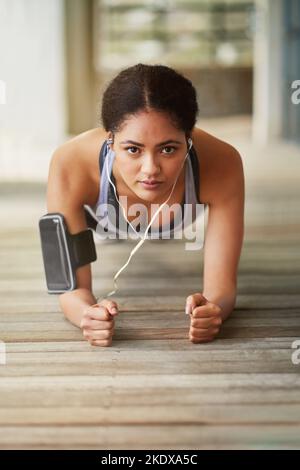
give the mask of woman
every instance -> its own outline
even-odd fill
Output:
[[[118,196],[127,198],[126,216],[130,223],[129,209],[132,204],[143,203],[151,219],[151,204],[163,204],[171,193],[168,204],[181,203],[187,194],[187,186],[195,188],[195,201],[209,206],[209,213],[204,248],[203,291],[189,295],[186,300],[186,311],[190,316],[189,339],[195,343],[213,340],[219,332],[223,321],[229,316],[235,306],[237,286],[237,271],[244,233],[244,180],[242,160],[237,150],[229,144],[195,126],[198,109],[195,89],[189,80],[171,68],[161,65],[138,64],[122,71],[110,82],[103,95],[101,115],[103,127],[89,130],[67,141],[54,152],[50,164],[47,195],[47,212],[60,212],[64,214],[70,233],[76,233],[87,228],[85,207],[90,207],[95,211],[104,199],[112,201],[113,195],[112,186],[99,184],[110,174],[115,184]],[[104,299],[98,303],[92,292],[91,267],[86,265],[79,268],[76,274],[77,286],[75,290],[61,294],[59,298],[60,305],[67,319],[82,329],[83,335],[92,345],[103,346],[111,345],[114,329],[114,316],[118,314],[118,305],[114,300]],[[192,175],[187,181],[184,162],[189,149],[188,142],[193,143],[193,156]],[[162,223],[161,212],[154,221],[159,228]],[[114,156],[113,161],[106,159],[108,151]],[[102,165],[110,161],[110,170]],[[152,186],[148,184],[155,180],[159,182]]]

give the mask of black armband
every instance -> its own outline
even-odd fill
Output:
[[[76,269],[81,266],[85,265],[96,260],[97,256],[92,231],[91,229],[87,229],[75,234],[70,234],[67,227],[63,214],[59,213],[48,213],[39,218],[39,228],[42,252],[46,280],[48,293],[52,293],[57,294],[76,289]]]

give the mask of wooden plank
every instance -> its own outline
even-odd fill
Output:
[[[176,294],[187,295],[194,292],[198,292],[202,284],[202,276],[200,272],[192,276],[178,276],[173,278],[156,275],[155,277],[150,274],[145,276],[144,278],[127,275],[122,277],[119,282],[120,289],[125,295],[150,296],[162,295],[171,296],[174,292],[174,279],[176,279]],[[300,275],[288,274],[283,275],[279,274],[274,275],[256,274],[246,274],[238,278],[238,292],[241,294],[278,294],[278,292],[283,291],[287,294],[299,294],[299,289]],[[21,295],[25,297],[34,296],[39,292],[45,292],[45,284],[44,277],[40,276],[36,279],[31,280],[17,279],[14,282],[2,280],[0,286],[0,296],[10,296],[17,291]],[[99,277],[95,276],[94,281],[95,291],[104,294],[111,290],[112,286],[112,280],[108,274],[106,278],[99,280]]]
[[[253,349],[249,351],[248,349],[212,350],[203,350],[199,344],[198,345],[191,343],[191,346],[196,346],[196,348],[191,347],[190,349],[183,352],[179,350],[143,350],[142,347],[137,357],[136,351],[126,350],[116,350],[112,347],[108,348],[91,347],[91,351],[84,351],[76,352],[72,351],[46,352],[10,352],[8,355],[8,367],[17,364],[60,364],[87,363],[91,365],[101,362],[101,364],[107,363],[109,364],[114,361],[125,363],[132,363],[133,367],[137,363],[141,363],[145,362],[161,364],[162,360],[171,365],[173,362],[179,366],[188,362],[191,364],[196,363],[200,360],[204,362],[209,360],[213,362],[220,361],[232,363],[236,361],[241,362],[246,362],[259,361],[267,363],[291,362],[291,357],[292,349]]]
[[[103,348],[100,353],[102,357],[95,361],[87,362],[83,360],[75,362],[68,361],[60,362],[51,361],[51,355],[46,363],[38,359],[34,362],[29,362],[24,359],[21,363],[15,363],[12,358],[12,363],[0,368],[0,376],[4,377],[11,376],[46,375],[99,375],[99,376],[111,374],[128,375],[137,375],[142,372],[149,375],[158,374],[176,374],[229,373],[243,373],[246,371],[249,373],[292,373],[299,374],[299,367],[291,363],[291,354],[283,350],[282,355],[272,360],[272,355],[263,354],[255,354],[246,359],[240,356],[240,351],[232,354],[230,359],[223,359],[222,355],[214,362],[210,360],[205,361],[205,355],[199,354],[194,361],[188,360],[183,357],[182,361],[168,359],[168,363],[163,361],[163,355],[160,360],[150,359],[146,360],[138,359],[134,360],[133,356],[129,359],[112,359],[104,360],[107,354],[102,352]],[[269,350],[264,351],[259,351],[265,353]]]
[[[1,333],[1,338],[3,342],[34,341],[75,341],[84,340],[81,330],[68,323],[65,328],[53,328],[44,329],[43,324],[38,328],[27,330],[7,329]],[[188,340],[189,328],[188,317],[187,320],[186,328],[179,328],[175,327],[171,328],[140,328],[122,327],[116,324],[115,332],[113,338],[114,346],[118,347],[123,341],[132,340],[164,339],[183,340]],[[292,337],[296,339],[300,333],[299,328],[291,327],[282,327],[278,326],[264,327],[257,326],[255,327],[232,327],[222,328],[218,335],[217,339],[230,338],[256,338],[279,337]],[[201,344],[193,344],[194,348],[201,347]],[[53,326],[54,322],[49,324]]]
[[[273,320],[281,323],[287,320],[287,326],[294,320],[297,324],[300,319],[300,308],[293,308],[295,309],[253,310],[251,311],[247,310],[235,309],[223,325],[237,325],[241,326],[248,321],[251,323],[260,324],[264,323],[264,327],[273,325]],[[149,315],[149,311],[145,312],[144,309],[136,313],[123,306],[122,301],[119,305],[119,313],[118,320],[123,321],[129,319],[135,320],[136,318],[139,323],[144,321],[153,325],[153,319],[155,322],[177,321],[182,321],[181,316],[183,312],[183,307],[168,311],[168,309],[163,308],[159,309],[154,307]],[[17,313],[13,311],[7,311],[4,313],[0,313],[1,324],[8,328],[8,323],[23,323],[59,322],[64,321],[64,317],[63,312],[58,312],[52,311],[50,315],[46,315],[44,311],[37,313],[35,312]]]
[[[206,343],[202,343],[201,350],[209,351],[214,349],[214,351],[227,349],[232,350],[244,349],[249,350],[255,349],[259,350],[264,349],[286,349],[291,350],[291,345],[296,337],[276,338],[268,338],[224,339]],[[86,341],[81,341],[41,342],[33,342],[7,343],[6,348],[8,354],[15,352],[25,353],[30,352],[76,352],[89,351],[94,348]],[[194,345],[184,340],[155,339],[155,340],[149,339],[141,345],[140,341],[130,340],[122,342],[122,350],[158,350],[162,351],[167,350],[171,351],[178,350],[176,351],[194,350]]]
[[[300,425],[300,404],[270,405],[266,404],[260,405],[232,405],[228,404],[224,407],[216,404],[212,405],[208,404],[203,405],[195,404],[190,405],[152,406],[134,406],[123,405],[87,407],[34,407],[11,409],[0,408],[0,425],[57,425],[61,424],[68,425],[109,425],[120,424],[128,425],[147,424],[160,425],[197,424],[201,425],[214,424],[253,424],[257,425],[273,423],[277,425],[295,423]]]
[[[185,328],[190,325],[190,316],[187,316],[182,308],[182,312],[152,312],[150,316],[148,312],[124,312],[120,311],[118,315],[115,319],[115,324],[121,329],[130,325],[135,329],[151,328],[159,330],[167,328]],[[241,328],[262,327],[280,327],[295,328],[295,337],[300,331],[300,314],[289,317],[284,315],[265,318],[262,316],[256,316],[254,311],[252,315],[245,318],[235,313],[222,324],[221,328],[224,329],[237,327]],[[41,325],[39,321],[31,322],[24,319],[22,322],[18,321],[1,321],[1,327],[4,331],[37,331],[41,329]],[[60,321],[49,321],[46,317],[42,323],[43,327],[46,331],[66,330],[64,331],[79,329],[72,324],[62,315]]]
[[[0,305],[0,315],[10,313],[35,313],[40,312],[45,314],[48,313],[60,312],[60,308],[58,302],[58,296],[54,295],[48,295],[41,291],[38,295],[26,297],[21,294],[15,293],[13,297],[2,297]],[[122,294],[118,292],[113,298],[119,303],[119,307],[124,311],[143,311],[147,312],[160,311],[177,311],[182,309],[185,303],[185,297],[176,295],[168,296],[155,296],[155,304],[150,296],[139,296],[135,297]],[[296,309],[300,308],[300,294],[281,295],[279,294],[254,294],[250,295],[244,294],[237,294],[236,310],[253,310],[257,311],[268,310],[275,310],[279,312],[284,309]],[[188,294],[201,291],[198,289],[195,291],[190,291]]]
[[[259,251],[249,253],[242,252],[239,265],[239,274],[242,275],[249,273],[274,274],[278,273],[278,267],[280,264],[280,274],[294,273],[299,275],[300,270],[299,263],[300,265],[299,246],[293,251],[285,253],[267,252],[267,253]],[[172,278],[176,275],[188,276],[193,272],[197,272],[202,269],[203,259],[203,255],[199,252],[191,259],[183,253],[176,252],[176,261],[171,259],[174,252],[166,250],[165,255],[154,253],[142,256],[147,269],[140,262],[136,261],[130,267],[130,273],[134,276],[145,275],[145,273],[152,273],[159,270],[168,269]],[[0,279],[5,277],[10,279],[14,276],[22,275],[32,279],[38,278],[43,272],[42,267],[41,250],[30,254],[27,247],[20,247],[24,252],[22,256],[19,252],[18,256],[6,253],[1,253],[0,270]],[[111,272],[117,268],[121,261],[120,257],[116,258],[111,252],[106,257],[105,265],[107,264],[105,271]],[[96,277],[101,275],[102,271],[98,262],[93,264]],[[29,273],[26,267],[26,261],[30,257],[31,261],[31,268]],[[101,266],[103,268],[103,253],[101,252],[98,257],[102,259]]]
[[[164,375],[159,373],[150,375],[144,374],[142,372],[137,375],[128,375],[120,374],[118,377],[113,374],[96,376],[86,374],[78,375],[68,375],[62,376],[58,375],[50,377],[42,374],[38,376],[32,376],[6,377],[5,380],[0,381],[0,390],[19,389],[25,389],[29,387],[30,389],[39,390],[43,387],[51,391],[61,387],[70,390],[97,390],[102,388],[115,389],[142,389],[154,387],[159,388],[171,387],[175,388],[184,395],[184,390],[189,389],[196,390],[214,388],[214,389],[225,388],[228,390],[233,390],[237,388],[249,389],[258,388],[264,393],[266,389],[275,388],[283,388],[287,390],[296,389],[300,387],[300,375],[292,373],[278,373],[252,374],[248,372],[232,374],[219,373],[215,374],[211,373],[203,374],[185,374],[177,373]]]
[[[63,449],[152,449],[233,449],[272,449],[277,448],[296,449],[300,448],[300,425],[295,424],[277,426],[271,425],[252,426],[242,425],[231,426],[221,425],[214,426],[200,425],[140,425],[136,426],[124,425],[80,426],[53,426],[49,427],[41,426],[6,426],[0,429],[0,443],[2,449],[27,448],[44,449],[48,448]]]
[[[98,407],[131,406],[135,407],[144,406],[168,406],[174,408],[174,413],[177,405],[212,405],[216,404],[224,406],[229,404],[242,405],[251,405],[258,404],[271,406],[300,404],[300,386],[293,389],[284,388],[264,387],[241,387],[229,388],[223,387],[213,388],[205,387],[196,389],[192,387],[180,388],[173,386],[154,386],[118,387],[102,386],[102,376],[97,385],[83,388],[76,386],[72,388],[66,384],[56,384],[56,389],[45,385],[37,387],[30,384],[24,384],[21,388],[11,384],[10,388],[6,387],[0,387],[0,408],[13,408],[16,414],[20,409],[37,407],[41,408],[72,407]],[[219,415],[222,417],[222,408]]]

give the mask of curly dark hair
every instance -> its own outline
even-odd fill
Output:
[[[197,93],[191,81],[175,70],[167,66],[158,64],[152,65],[139,63],[121,71],[109,83],[103,94],[101,112],[101,119],[104,129],[113,133],[120,131],[122,125],[130,116],[144,110],[154,110],[166,113],[170,118],[176,128],[184,131],[188,138],[196,122],[198,112]]]

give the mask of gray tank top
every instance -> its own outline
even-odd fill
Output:
[[[197,204],[201,204],[198,196],[199,192],[199,164],[197,155],[194,146],[192,146],[187,157],[184,165],[185,171],[185,192],[184,197],[181,203],[181,215],[179,223],[174,225],[174,219],[158,228],[150,226],[147,236],[149,238],[154,233],[156,238],[162,238],[163,236],[169,238],[174,238],[175,233],[182,230],[182,225],[187,223],[187,212],[184,204],[190,204],[192,208],[192,221],[194,221],[196,214],[194,208]],[[96,204],[91,207],[93,216],[109,235],[110,231],[107,227],[107,216],[103,217],[99,215],[98,207],[102,205],[112,204],[114,206],[116,215],[116,225],[114,233],[116,238],[118,238],[119,222],[119,211],[123,219],[124,223],[128,230],[129,225],[123,215],[122,210],[119,210],[119,205],[114,193],[114,189],[107,177],[107,170],[103,163],[108,164],[108,171],[112,182],[116,185],[115,179],[112,170],[115,155],[106,163],[106,156],[109,150],[109,146],[105,140],[100,150],[99,157],[99,165],[101,177],[100,182],[99,196]],[[142,230],[140,235],[144,234]],[[135,228],[138,230],[139,226]]]

